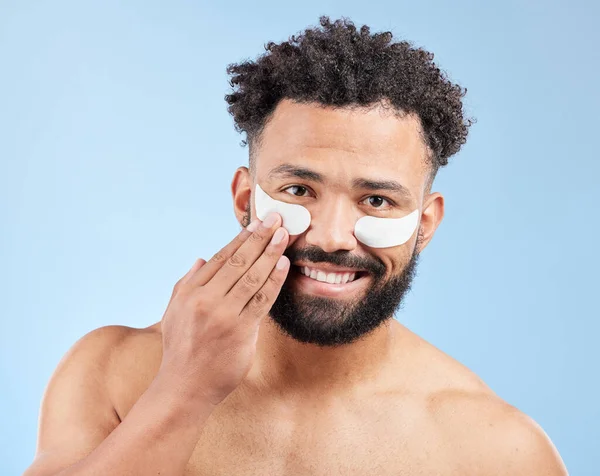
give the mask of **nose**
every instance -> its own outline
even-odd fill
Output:
[[[305,238],[306,243],[320,248],[327,253],[332,253],[339,250],[351,250],[355,249],[357,245],[357,241],[354,235],[354,227],[358,217],[353,207],[342,199],[337,199],[322,203],[317,207],[311,210],[311,223],[306,233]]]

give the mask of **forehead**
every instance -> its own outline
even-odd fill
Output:
[[[351,179],[356,175],[376,175],[380,178],[388,173],[403,180],[406,186],[418,186],[425,177],[427,166],[427,149],[423,141],[419,120],[413,115],[397,116],[391,109],[380,106],[365,108],[338,108],[326,107],[316,104],[303,104],[284,99],[278,105],[262,133],[260,145],[255,152],[256,170],[259,177],[268,174],[270,170],[283,163],[288,163],[314,168],[327,177],[331,175],[344,175]]]

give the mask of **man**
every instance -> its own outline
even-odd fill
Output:
[[[234,91],[226,97],[238,130],[247,133],[251,166],[238,168],[232,181],[233,209],[244,230],[209,261],[200,260],[178,281],[161,321],[143,330],[112,326],[95,330],[80,340],[62,360],[48,386],[42,405],[37,455],[26,476],[123,475],[563,475],[567,472],[550,440],[536,423],[499,398],[471,372],[392,319],[411,283],[419,254],[427,246],[444,215],[444,197],[430,188],[437,171],[464,144],[471,121],[464,119],[461,100],[465,91],[448,80],[432,61],[434,56],[405,42],[391,43],[391,33],[371,34],[368,28],[322,17],[320,26],[279,45],[268,43],[267,53],[256,61],[229,66]]]

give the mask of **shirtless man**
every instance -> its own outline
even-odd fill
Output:
[[[419,254],[428,244],[444,215],[444,197],[430,188],[435,173],[465,141],[469,122],[463,119],[461,99],[465,91],[447,80],[424,51],[403,43],[392,44],[390,34],[371,35],[366,26],[358,32],[349,21],[331,22],[323,16],[321,26],[280,45],[269,44],[267,53],[256,61],[232,66],[234,92],[226,97],[239,130],[246,132],[250,149],[250,168],[239,167],[232,181],[233,207],[238,220],[246,228],[208,262],[199,259],[177,283],[162,320],[144,329],[111,326],[95,330],[78,341],[59,364],[46,390],[41,411],[37,455],[26,476],[149,475],[255,476],[296,475],[333,476],[464,475],[559,476],[567,472],[552,442],[535,422],[496,396],[475,374],[392,319],[409,287]],[[257,219],[258,193],[310,213],[309,228],[292,234],[284,212]],[[390,245],[377,240],[399,238],[384,231],[415,210],[418,224],[405,242]],[[359,233],[359,220],[375,216],[375,222]]]

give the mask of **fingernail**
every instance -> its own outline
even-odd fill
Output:
[[[276,265],[276,267],[279,271],[280,270],[284,269],[289,261],[287,257],[282,255],[279,259]]]
[[[285,235],[285,230],[282,228],[278,228],[274,235],[273,236],[271,242],[274,246],[278,244],[284,239]]]
[[[251,223],[246,229],[251,232],[255,232],[258,227],[260,223],[260,221],[259,220],[255,220],[251,222]]]
[[[277,221],[277,217],[275,213],[270,213],[265,219],[263,222],[263,226],[268,229],[272,227],[276,222]]]

